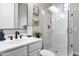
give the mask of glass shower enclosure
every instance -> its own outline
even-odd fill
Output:
[[[47,10],[46,9],[44,14],[46,18],[43,19],[46,19],[42,22],[44,22],[43,27],[43,49],[48,49],[52,51],[54,53],[55,53],[56,56],[72,56],[73,54],[73,31],[72,33],[73,27],[73,22],[72,17],[73,15],[71,11],[71,4],[67,3],[52,3],[52,7],[51,5]]]

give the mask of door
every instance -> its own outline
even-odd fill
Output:
[[[69,18],[69,26],[70,30],[69,37],[69,53],[70,55],[73,51],[73,54],[78,55],[79,55],[79,3],[73,3],[75,4],[71,3],[70,5]]]
[[[73,55],[73,12],[72,9],[70,9],[69,13],[68,13],[68,54],[69,56]],[[71,7],[70,7],[71,8]]]
[[[79,55],[79,11],[75,10],[72,11],[72,14],[71,14],[72,16],[71,17],[73,21],[73,44],[74,46],[73,46],[73,51],[76,55]],[[73,14],[73,15],[72,14]]]
[[[56,55],[63,56],[67,55],[67,45],[68,41],[66,40],[68,40],[67,36],[68,36],[67,32],[68,24],[67,13],[62,12],[64,16],[65,17],[61,17],[58,15],[54,16],[56,17],[54,21],[55,22],[53,32],[52,30],[53,33],[51,34],[55,35],[51,37],[54,37],[53,44],[53,48]],[[60,14],[61,16],[61,13]],[[52,26],[52,28],[53,28],[53,27]]]

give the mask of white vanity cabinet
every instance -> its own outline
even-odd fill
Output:
[[[3,56],[39,56],[39,52],[42,48],[42,40],[38,40],[40,41],[33,41],[35,42],[32,41],[31,43],[23,45],[22,47],[22,45],[18,47],[5,50],[6,51],[0,54]],[[37,40],[37,39],[36,38],[36,40]],[[20,42],[20,44],[21,44],[21,43]],[[7,47],[6,46],[6,48],[7,48]]]
[[[40,49],[41,51],[42,45],[42,41],[38,41],[40,42],[33,43],[28,46],[29,50],[28,52],[30,53],[27,55],[32,56],[38,56],[39,54]]]
[[[12,50],[2,54],[2,56],[26,56],[27,54],[26,46],[25,46],[23,47],[22,47],[15,49]]]

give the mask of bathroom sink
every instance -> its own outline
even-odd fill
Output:
[[[19,38],[17,39],[13,38],[13,40],[7,39],[3,41],[0,41],[0,43],[11,43],[15,42],[19,41],[17,42],[23,41],[29,39],[26,37],[21,38],[23,39]]]
[[[3,41],[0,41],[0,43],[5,43],[14,41],[15,40],[11,40],[7,39]]]
[[[0,43],[4,43],[3,44],[7,43],[18,44],[22,43],[22,44],[26,42],[28,43],[33,41],[37,41],[38,39],[39,38],[31,37],[22,37],[22,39],[20,38],[16,39],[14,38],[13,40],[7,39],[4,41],[0,41]]]

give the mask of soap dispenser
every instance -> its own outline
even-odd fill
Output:
[[[3,30],[0,30],[0,41],[1,41],[5,40]]]

